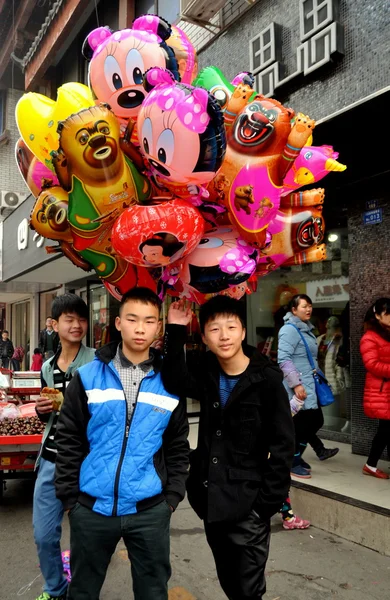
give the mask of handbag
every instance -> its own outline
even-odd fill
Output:
[[[324,374],[320,369],[315,367],[314,361],[307,343],[301,331],[292,323],[286,324],[294,327],[299,334],[305,346],[309,362],[310,363],[315,384],[315,388],[318,401],[321,406],[327,406],[333,403],[335,400],[332,390]]]

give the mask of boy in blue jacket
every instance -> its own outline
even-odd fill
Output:
[[[71,533],[71,562],[72,580],[69,587],[68,600],[98,600],[109,563],[119,540],[123,538],[130,557],[135,600],[168,600],[167,584],[171,574],[169,532],[171,514],[185,495],[189,451],[186,403],[165,390],[160,373],[163,356],[151,346],[161,327],[159,315],[161,303],[157,295],[147,288],[134,288],[123,296],[115,323],[123,341],[111,343],[98,350],[92,364],[80,369],[68,387],[57,430],[56,492],[69,514]]]
[[[60,544],[61,536],[61,525],[64,512],[62,503],[56,498],[54,480],[57,449],[55,441],[55,435],[59,414],[58,410],[53,408],[53,400],[42,396],[36,400],[36,411],[38,416],[46,425],[36,467],[38,473],[34,491],[33,514],[34,537],[37,548],[40,566],[44,580],[44,590],[37,600],[65,600],[68,583],[64,575]],[[61,344],[56,354],[43,364],[41,375],[41,387],[54,388],[65,394],[65,390],[77,368],[93,360],[95,350],[86,347],[81,343],[88,329],[88,307],[82,299],[74,294],[67,293],[56,297],[52,304],[53,326],[58,335]]]

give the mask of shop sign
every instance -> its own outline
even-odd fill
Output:
[[[335,278],[322,280],[318,280],[307,282],[306,287],[306,293],[312,300],[314,304],[328,304],[336,301],[339,302],[347,302],[349,299],[349,279],[345,277]]]
[[[296,51],[296,70],[291,74],[283,62],[283,57],[286,53],[282,40],[284,36],[282,26],[274,22],[269,25],[249,41],[250,70],[256,77],[255,90],[267,96],[273,96],[275,89],[291,81],[300,75],[307,75],[332,61],[335,56],[344,54],[344,28],[338,20],[340,0],[299,0],[299,42]]]
[[[383,219],[383,209],[381,208],[375,208],[375,209],[367,211],[363,213],[363,224],[366,225],[370,225],[375,224],[382,223]]]
[[[38,234],[29,227],[29,220],[32,209],[36,199],[31,195],[3,221],[3,281],[8,281],[42,265],[58,257],[58,254],[48,254],[46,251],[46,246],[55,245],[55,243],[47,240]]]

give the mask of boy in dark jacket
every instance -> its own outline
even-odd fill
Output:
[[[114,342],[98,350],[94,362],[78,371],[67,391],[57,430],[56,491],[69,514],[71,531],[71,564],[72,580],[69,587],[68,600],[98,600],[110,560],[120,539],[124,539],[131,562],[134,596],[135,600],[168,600],[167,584],[171,574],[169,532],[171,514],[184,497],[188,466],[188,425],[185,402],[165,390],[161,377],[162,354],[151,347],[162,325],[159,319],[161,302],[155,293],[145,288],[134,288],[123,296],[115,326],[121,332],[122,343]]]
[[[8,369],[10,365],[10,360],[14,352],[14,348],[12,342],[9,338],[9,333],[7,330],[3,330],[0,342],[0,365],[4,368]]]
[[[294,429],[287,395],[282,382],[283,376],[280,370],[254,348],[243,345],[246,332],[241,302],[226,296],[215,296],[200,308],[200,324],[203,342],[210,348],[198,373],[189,372],[185,363],[183,348],[191,312],[182,301],[172,303],[168,315],[168,325],[164,343],[163,381],[167,389],[172,393],[198,399],[201,405],[197,448],[190,455],[190,472],[187,484],[189,503],[204,522],[207,539],[213,553],[221,586],[230,600],[260,600],[266,589],[264,572],[269,550],[270,517],[278,511],[288,493],[290,482],[290,471],[294,450]]]

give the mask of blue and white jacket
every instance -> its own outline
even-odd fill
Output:
[[[57,496],[63,503],[65,509],[72,509],[77,501],[99,513],[108,516],[120,516],[135,513],[165,500],[175,509],[185,494],[185,484],[189,464],[188,421],[186,415],[186,402],[167,392],[163,385],[160,373],[162,358],[158,352],[151,349],[154,353],[153,368],[141,382],[134,410],[129,419],[126,399],[118,373],[113,364],[118,342],[113,342],[97,351],[94,361],[79,369],[68,386],[59,419],[56,434],[57,453],[55,483]]]

